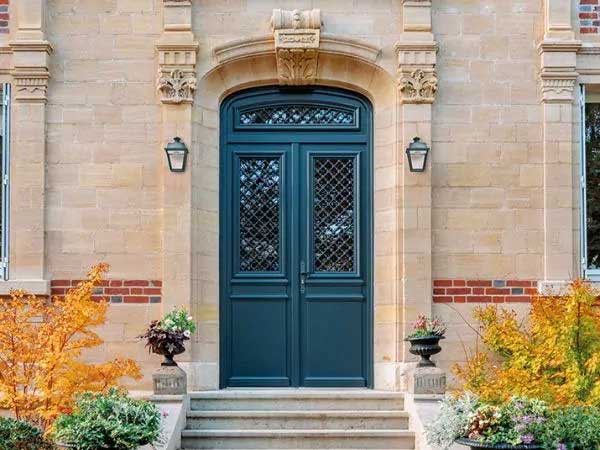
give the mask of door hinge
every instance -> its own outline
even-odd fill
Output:
[[[4,174],[3,179],[3,183],[4,185],[8,185],[9,181],[9,177],[8,174]]]

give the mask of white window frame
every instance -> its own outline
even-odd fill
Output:
[[[11,116],[11,85],[8,83],[2,83],[2,96],[1,101],[2,113],[2,153],[0,173],[0,182],[2,183],[0,217],[1,235],[0,246],[0,280],[8,281],[9,275],[9,262],[10,198],[10,168]]]
[[[587,258],[587,195],[586,174],[587,170],[586,163],[586,124],[585,119],[586,93],[585,84],[580,84],[580,98],[579,96],[581,124],[580,131],[580,213],[580,251],[581,273],[582,277],[595,281],[600,281],[600,269],[589,269]]]

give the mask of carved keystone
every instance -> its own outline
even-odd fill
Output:
[[[275,42],[278,75],[280,84],[285,85],[295,85],[314,84],[317,73],[321,22],[319,9],[307,10],[308,11],[274,9],[271,21]]]

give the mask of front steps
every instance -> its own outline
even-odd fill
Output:
[[[188,412],[186,429],[182,433],[182,448],[186,450],[197,449],[397,449],[407,450],[416,448],[414,434],[408,430],[408,415],[403,409],[403,394],[368,390],[350,389],[345,390],[287,389],[277,390],[253,389],[249,390],[228,390],[190,394],[190,408]]]

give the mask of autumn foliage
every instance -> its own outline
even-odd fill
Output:
[[[552,297],[539,297],[534,299],[530,315],[525,321],[519,321],[514,311],[494,306],[477,309],[474,315],[480,324],[480,337],[491,352],[476,352],[465,365],[454,367],[455,374],[464,382],[465,388],[480,395],[484,401],[498,403],[516,395],[541,399],[555,405],[600,405],[600,310],[597,299],[598,295],[587,282],[577,281],[572,283],[568,295]]]
[[[60,413],[67,412],[72,408],[75,393],[87,391],[102,391],[116,385],[120,377],[129,376],[140,379],[139,368],[133,360],[117,359],[101,364],[89,364],[80,360],[83,350],[99,346],[103,341],[92,328],[104,324],[108,303],[91,300],[94,288],[102,280],[102,276],[108,269],[107,264],[98,264],[89,272],[88,277],[64,296],[51,299],[36,297],[21,291],[12,291],[10,298],[0,299],[0,406],[11,410],[16,418],[35,423],[44,428],[48,427]]]

